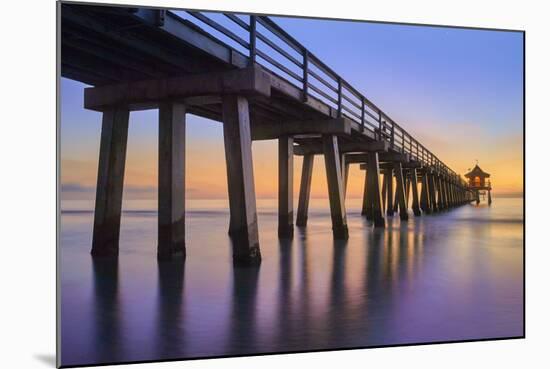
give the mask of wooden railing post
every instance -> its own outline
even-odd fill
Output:
[[[391,123],[391,140],[390,138],[391,147],[395,146],[394,145],[395,137],[395,128],[393,120]]]
[[[337,77],[338,85],[338,99],[337,97],[338,105],[338,117],[341,117],[342,115],[342,79],[339,77]]]
[[[256,60],[256,16],[251,15],[253,16],[250,16],[249,35],[250,36],[249,43],[249,66],[253,66],[255,64]]]
[[[160,27],[162,27],[164,24],[165,19],[166,11],[165,9],[159,9],[155,11],[155,17],[154,22],[155,26]]]
[[[365,101],[364,96],[361,100],[361,123],[362,131],[364,131],[365,127]]]
[[[382,113],[379,109],[378,113],[378,117],[379,131],[379,135],[378,140],[381,141],[382,141]]]
[[[303,102],[307,101],[308,97],[308,75],[309,61],[308,50],[304,48],[303,53]]]

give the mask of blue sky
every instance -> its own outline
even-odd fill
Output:
[[[358,22],[275,17],[276,22],[423,143],[456,172],[465,173],[478,159],[482,167],[492,174],[496,192],[520,192],[522,187],[523,158],[522,154],[523,122],[523,34],[518,32],[492,31]],[[62,154],[62,184],[91,188],[95,185],[101,114],[83,110],[83,84],[62,78],[61,91],[62,113],[61,136]],[[199,189],[210,186],[221,197],[225,196],[225,179],[210,180],[199,172],[206,170],[224,175],[222,128],[220,124],[196,117],[188,117],[188,149],[191,157],[211,156],[218,164],[202,161],[189,167],[188,186]],[[126,184],[130,186],[152,188],[156,185],[157,111],[131,113]],[[264,182],[258,192],[264,196],[276,196],[276,145],[274,141],[254,144],[255,161],[262,161],[260,171]],[[351,184],[350,196],[361,195],[361,186]],[[212,196],[198,190],[197,196]],[[325,191],[314,187],[313,194]]]

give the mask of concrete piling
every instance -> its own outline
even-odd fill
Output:
[[[178,254],[185,256],[185,156],[186,124],[185,119],[186,107],[180,103],[164,102],[159,107],[158,184],[158,245],[157,255],[159,260],[167,260]]]
[[[308,213],[309,202],[311,187],[312,174],[314,159],[314,154],[308,154],[303,157],[302,171],[301,178],[299,197],[296,225],[300,227],[304,227],[307,225]]]
[[[367,152],[368,159],[367,162],[367,192],[372,210],[372,217],[375,227],[385,227],[385,219],[383,215],[383,211],[381,195],[380,180],[380,174],[378,152]]]
[[[330,207],[332,223],[333,235],[335,239],[348,239],[348,230],[347,223],[344,200],[342,172],[341,165],[341,157],[339,153],[338,142],[337,136],[333,135],[323,135],[322,139],[328,189]]]
[[[233,248],[233,259],[235,263],[245,265],[258,264],[261,260],[258,233],[258,226],[255,193],[252,158],[249,108],[247,99],[241,96],[233,95],[225,95],[222,100],[223,110],[223,126],[230,211],[230,228],[229,232]]]
[[[393,170],[395,174],[396,180],[396,194],[399,211],[400,218],[403,222],[408,220],[408,215],[406,202],[405,191],[405,186],[403,173],[402,168],[402,163],[395,161]]]
[[[129,111],[125,108],[113,108],[103,112],[96,194],[92,246],[91,255],[96,256],[117,256],[119,249],[119,241],[123,188],[129,120]]]
[[[280,238],[291,239],[293,236],[294,227],[293,222],[293,159],[294,155],[293,148],[293,136],[284,136],[279,138],[278,143],[279,150],[278,151],[278,225],[278,235]]]

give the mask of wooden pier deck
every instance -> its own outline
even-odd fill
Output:
[[[296,224],[306,227],[312,167],[315,155],[324,155],[334,237],[345,240],[348,236],[344,198],[349,165],[358,163],[365,172],[365,191],[362,213],[377,226],[384,226],[386,217],[398,212],[402,222],[408,219],[410,207],[414,216],[439,211],[475,200],[462,178],[388,115],[267,16],[217,15],[216,21],[210,13],[61,3],[60,8],[61,54],[61,75],[93,86],[85,90],[84,108],[103,112],[102,128],[92,254],[98,256],[117,255],[129,110],[159,109],[159,220],[158,259],[168,259],[177,254],[185,254],[185,186],[180,186],[185,180],[185,117],[188,113],[223,122],[231,220],[229,227],[236,263],[253,264],[260,262],[251,141],[277,139],[279,143],[279,237],[292,238],[294,226],[292,184],[293,156],[304,156]]]

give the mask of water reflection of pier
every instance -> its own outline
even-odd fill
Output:
[[[380,229],[367,235],[362,245],[354,244],[352,250],[347,241],[334,240],[329,274],[323,273],[329,278],[322,283],[313,283],[317,267],[314,256],[308,253],[314,247],[305,229],[301,229],[298,237],[293,241],[280,241],[279,248],[278,276],[274,301],[276,305],[271,318],[258,310],[257,287],[258,279],[251,269],[246,268],[244,273],[234,280],[235,285],[228,342],[232,352],[245,353],[249,352],[286,351],[321,349],[329,347],[356,347],[371,344],[371,338],[378,344],[383,341],[386,319],[399,302],[400,294],[408,285],[422,266],[423,234],[421,223],[414,225],[415,231],[389,225],[386,230]],[[261,314],[268,325],[262,328],[257,321]]]
[[[366,233],[363,239],[333,240],[331,253],[319,252],[316,233],[310,234],[307,228],[300,228],[294,240],[280,240],[278,247],[279,259],[273,270],[276,274],[273,281],[272,290],[259,291],[262,267],[231,268],[231,290],[227,300],[213,300],[219,303],[227,301],[227,307],[212,310],[222,314],[227,309],[227,326],[220,325],[214,333],[207,327],[188,321],[193,318],[186,311],[186,303],[191,295],[185,289],[185,260],[158,263],[158,289],[152,323],[153,340],[150,353],[132,353],[141,357],[151,354],[164,359],[196,356],[198,346],[201,352],[221,355],[325,349],[329,347],[357,347],[383,343],[392,339],[388,318],[400,308],[402,298],[419,273],[423,273],[423,225],[420,221],[406,226],[389,222],[386,228]],[[121,333],[124,320],[120,313],[127,302],[119,297],[118,264],[115,259],[94,261],[94,304],[93,315],[96,320],[94,336],[100,362],[113,362],[125,349]],[[201,337],[201,343],[193,342],[200,335],[218,334],[210,348]],[[273,307],[265,306],[267,300],[273,302]],[[201,318],[208,319],[208,314],[200,314]],[[141,314],[149,310],[137,309]],[[329,270],[324,271],[328,260]]]

